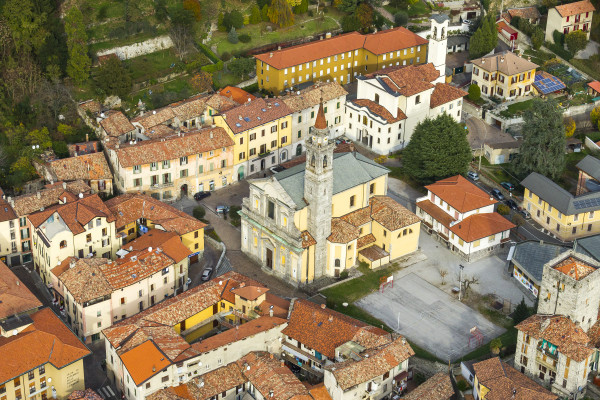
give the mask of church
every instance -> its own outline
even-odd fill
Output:
[[[242,251],[261,264],[264,270],[294,285],[305,285],[324,277],[337,277],[345,270],[364,262],[372,269],[418,250],[420,219],[413,213],[386,195],[387,187],[388,169],[355,152],[334,153],[335,144],[329,140],[329,131],[322,103],[306,143],[306,162],[265,178],[249,180],[250,194],[244,199],[241,213],[241,243]]]

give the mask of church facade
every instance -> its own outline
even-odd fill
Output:
[[[314,126],[306,142],[306,162],[266,178],[250,180],[250,196],[244,199],[241,213],[241,250],[261,264],[265,270],[295,285],[308,284],[321,277],[338,276],[346,269],[363,262],[372,267],[377,267],[417,250],[420,230],[420,220],[416,215],[386,195],[388,169],[357,153],[334,153],[334,143],[328,140],[329,135],[323,107],[321,103]]]

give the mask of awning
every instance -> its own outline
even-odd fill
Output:
[[[288,352],[296,357],[305,361],[306,362],[308,362],[308,357],[301,353],[297,351],[292,349],[289,347],[285,345],[281,345],[283,350]]]

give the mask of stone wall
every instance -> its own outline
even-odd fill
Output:
[[[142,42],[136,43],[126,46],[117,47],[100,51],[96,53],[98,57],[114,53],[122,60],[128,59],[140,56],[173,47],[173,43],[169,35],[164,35],[162,36],[156,37]]]

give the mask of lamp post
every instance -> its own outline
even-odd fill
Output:
[[[464,267],[461,263],[461,265],[459,265],[459,270],[460,268],[459,275],[459,293],[458,300],[461,301],[462,287],[462,274]]]

